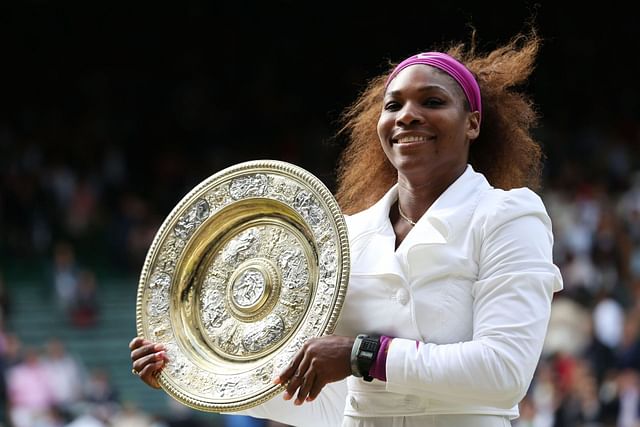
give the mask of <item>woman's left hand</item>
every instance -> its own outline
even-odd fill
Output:
[[[297,393],[295,404],[300,405],[305,401],[313,401],[327,383],[338,381],[351,375],[350,361],[351,351],[355,338],[331,335],[311,339],[305,343],[289,365],[273,382],[277,384],[287,384],[284,396],[285,400],[291,399]]]

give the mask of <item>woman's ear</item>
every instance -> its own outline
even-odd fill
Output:
[[[480,113],[477,111],[468,114],[467,131],[467,136],[469,140],[475,140],[479,136],[480,132]]]

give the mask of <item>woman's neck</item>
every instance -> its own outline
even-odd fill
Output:
[[[398,175],[398,201],[399,211],[410,220],[414,222],[418,221],[448,187],[460,177],[465,169],[459,172],[457,171],[449,176],[444,176],[437,178],[423,178],[419,180],[409,178],[401,174]]]

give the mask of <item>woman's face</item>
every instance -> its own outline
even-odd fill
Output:
[[[377,128],[382,147],[388,158],[401,175],[416,183],[429,182],[438,178],[454,180],[463,172],[468,160],[469,141],[476,138],[479,133],[479,114],[466,111],[464,93],[455,80],[443,72],[430,66],[420,64],[410,66],[401,71],[390,83],[384,96],[383,105]]]

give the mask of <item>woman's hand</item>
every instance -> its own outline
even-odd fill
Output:
[[[145,383],[154,388],[160,388],[156,375],[161,371],[168,359],[164,346],[153,343],[140,337],[134,337],[129,345],[131,352],[132,368],[132,372],[136,373]]]
[[[285,400],[291,399],[297,391],[297,396],[295,400],[295,405],[300,405],[305,401],[311,401],[315,399],[326,384],[341,380],[351,374],[350,361],[352,345],[355,339],[351,337],[335,336],[331,335],[311,339],[304,344],[302,348],[296,355],[288,367],[273,381],[277,384],[288,384],[284,396]]]

